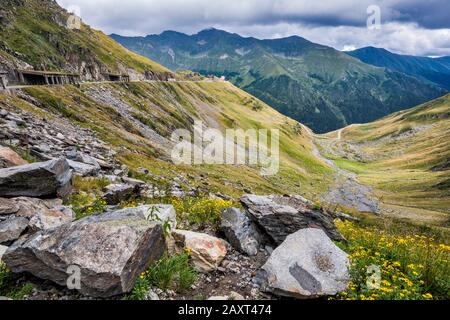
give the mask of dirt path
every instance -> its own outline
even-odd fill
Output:
[[[323,156],[317,147],[312,152],[335,170],[334,177],[334,185],[326,193],[322,195],[322,200],[328,203],[340,205],[347,207],[352,208],[361,212],[368,212],[378,214],[380,213],[380,205],[378,200],[373,194],[372,188],[358,182],[358,178],[357,174],[341,168],[332,160]],[[341,142],[343,128],[337,132],[337,138],[327,138],[316,136],[315,142],[323,149],[326,154],[340,155],[342,150]]]

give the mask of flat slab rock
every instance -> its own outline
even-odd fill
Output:
[[[263,291],[270,292],[276,295],[301,299],[313,298],[317,298],[325,296],[331,296],[346,290],[350,278],[348,269],[349,265],[348,255],[336,246],[322,230],[318,229],[303,229],[291,235],[274,251],[258,276]]]
[[[299,230],[307,228],[315,228],[322,229],[332,239],[336,241],[343,241],[345,239],[334,224],[334,219],[330,214],[323,210],[316,210],[310,202],[302,197],[298,196],[274,196],[276,195],[266,196],[246,195],[241,198],[241,202],[256,224],[278,245],[284,241],[288,235],[292,234]]]
[[[39,232],[27,238],[21,238],[10,247],[3,256],[3,260],[9,269],[16,273],[28,272],[39,278],[52,281],[62,286],[66,286],[72,271],[68,267],[77,268],[80,272],[81,287],[79,291],[86,295],[106,298],[131,291],[139,275],[148,268],[150,264],[160,259],[165,250],[165,241],[162,227],[160,223],[148,221],[139,217],[127,215],[116,214],[112,212],[88,217],[72,223],[53,229]]]
[[[72,187],[71,181],[72,177],[72,171],[66,159],[62,158],[59,159],[13,167],[4,169],[0,169],[0,197],[18,197],[23,196],[27,197],[48,198],[65,198],[70,194]]]

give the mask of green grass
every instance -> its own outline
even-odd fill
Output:
[[[0,261],[0,296],[4,296],[10,299],[15,300],[22,300],[32,292],[34,285],[30,283],[26,283],[18,286],[14,283],[13,273]]]
[[[152,287],[155,287],[165,291],[169,289],[181,293],[186,292],[197,280],[197,273],[190,264],[190,256],[186,253],[182,253],[172,256],[166,256],[164,257],[140,276],[132,292],[124,298],[128,300],[144,300],[147,294]]]

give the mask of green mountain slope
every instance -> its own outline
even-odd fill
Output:
[[[117,72],[129,73],[132,78],[141,78],[144,71],[150,71],[156,74],[169,72],[169,70],[150,60],[129,51],[121,46],[101,32],[93,29],[82,23],[80,29],[70,29],[66,26],[70,15],[54,1],[48,0],[2,0],[0,11],[0,68],[10,72],[10,78],[14,78],[14,68],[33,68],[37,70],[62,70],[80,73],[86,80],[100,80],[103,72],[119,73]]]
[[[260,40],[253,38],[245,38],[219,30],[209,29],[192,36],[170,31],[158,35],[130,38],[112,35],[113,38],[131,50],[148,57],[174,70],[189,69],[205,74],[224,75],[239,87],[261,99],[281,112],[307,125],[318,132],[326,132],[340,128],[348,124],[368,122],[402,109],[413,106],[444,94],[445,90],[439,88],[432,84],[395,72],[371,66],[334,49],[313,43],[299,37],[271,40]]]
[[[383,67],[417,77],[418,78],[432,82],[450,91],[450,70],[449,57],[436,58],[420,57],[395,54],[384,49],[371,47],[367,47],[346,53],[365,63],[379,67]]]
[[[314,147],[310,133],[297,122],[281,114],[251,95],[226,82],[136,82],[127,83],[84,83],[79,86],[32,86],[7,92],[0,92],[0,108],[13,112],[22,110],[40,118],[56,121],[67,119],[77,127],[91,129],[117,153],[116,159],[136,172],[140,166],[148,168],[157,176],[162,176],[169,184],[176,175],[191,176],[191,185],[207,184],[209,191],[239,196],[249,189],[261,193],[280,193],[303,194],[313,199],[327,188],[327,180],[322,177],[333,170],[325,163],[314,155]],[[85,79],[95,79],[97,74],[106,69],[111,72],[127,72],[139,79],[143,72],[166,73],[171,71],[148,59],[131,52],[100,32],[82,24],[81,30],[68,30],[65,25],[68,14],[52,0],[8,0],[3,2],[1,23],[5,29],[0,33],[1,47],[1,66],[13,76],[15,67],[30,67],[43,69],[75,71],[83,73]],[[277,176],[263,177],[258,166],[175,166],[171,160],[171,133],[178,129],[186,129],[193,133],[194,120],[200,120],[207,126],[224,131],[229,128],[252,129],[280,129],[281,168]]]
[[[339,131],[327,134],[325,139],[318,140],[326,152],[341,167],[358,174],[358,178],[361,182],[374,187],[379,198],[384,204],[385,214],[390,214],[417,221],[424,221],[428,224],[448,225],[450,209],[450,144],[448,143],[450,134],[450,94],[414,108],[396,113],[369,124],[350,126]]]

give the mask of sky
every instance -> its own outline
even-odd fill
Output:
[[[297,35],[317,43],[334,47],[339,50],[350,50],[367,46],[383,47],[396,53],[425,56],[437,56],[450,55],[450,0],[444,0],[125,0],[56,0],[65,8],[80,15],[84,22],[108,34],[114,33],[127,36],[142,36],[150,34],[158,34],[166,30],[172,30],[192,34],[211,27],[237,33],[243,36],[250,36],[262,39],[270,39]]]

